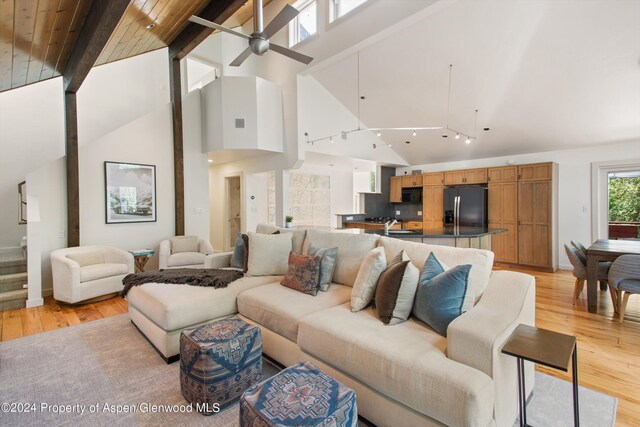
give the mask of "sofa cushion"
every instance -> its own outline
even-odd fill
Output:
[[[249,232],[248,235],[249,243],[248,248],[247,275],[254,276],[277,275],[282,275],[286,274],[288,267],[288,258],[289,254],[292,250],[292,235],[287,233],[279,234],[272,234],[268,235]]]
[[[375,248],[379,237],[377,235],[328,232],[311,229],[307,231],[307,238],[305,239],[303,253],[307,254],[310,246],[325,248],[330,248],[337,247],[338,251],[333,280],[333,282],[349,286],[353,286],[361,264],[368,252]]]
[[[280,283],[284,286],[313,296],[317,295],[320,274],[321,256],[305,255],[301,255],[292,251],[289,255],[288,262],[288,269],[287,273]]]
[[[421,270],[427,258],[430,253],[434,253],[441,262],[451,267],[464,264],[470,264],[473,266],[469,275],[469,290],[466,295],[464,303],[465,307],[474,305],[480,298],[485,289],[488,284],[492,269],[494,256],[493,252],[485,250],[477,249],[460,248],[436,245],[425,244],[407,241],[383,236],[380,239],[380,245],[384,247],[387,259],[391,259],[399,252],[404,249],[414,265]]]
[[[470,308],[465,308],[463,304],[468,285],[468,278],[471,267],[469,264],[456,266],[447,270],[438,260],[435,255],[430,254],[421,273],[412,314],[417,318],[431,327],[442,336],[447,336],[447,327],[452,321]]]
[[[94,264],[85,266],[80,268],[80,282],[87,282],[109,277],[125,274],[128,274],[128,268],[127,264],[115,263],[103,263],[99,264]]]
[[[380,276],[377,285],[375,294],[376,306],[379,318],[386,324],[393,325],[406,321],[411,313],[414,301],[419,275],[419,270],[410,261],[405,255],[407,259],[390,265]]]
[[[374,296],[378,280],[387,265],[384,249],[382,247],[378,247],[369,252],[363,261],[360,268],[355,282],[353,288],[351,296],[351,308],[354,313],[363,309],[371,302]]]
[[[102,251],[89,251],[85,252],[80,252],[67,254],[66,257],[78,263],[80,267],[88,266],[95,264],[102,264],[105,262],[104,255]]]
[[[182,252],[180,253],[175,253],[169,256],[167,263],[167,267],[174,267],[192,265],[202,265],[204,269],[204,263],[206,255],[202,253],[196,252]]]
[[[306,235],[306,230],[284,228],[265,224],[258,224],[256,228],[256,233],[265,234],[272,234],[276,232],[285,233],[292,233],[292,250],[297,253],[302,253],[303,249],[303,245]]]
[[[298,322],[304,317],[315,312],[342,304],[350,299],[351,288],[343,285],[332,284],[326,292],[319,292],[315,297],[282,286],[278,284],[270,284],[244,292],[238,296],[238,311],[244,316],[287,338],[296,343],[298,328]]]
[[[480,371],[447,358],[445,351],[447,340],[413,318],[401,324],[391,327],[386,326],[379,321],[373,308],[368,308],[352,314],[348,303],[308,315],[299,322],[298,343],[302,350],[367,384],[371,388],[419,412],[427,415],[447,425],[487,426],[493,418],[494,396],[494,382],[489,376]]]
[[[171,253],[173,254],[185,252],[198,252],[198,236],[178,236],[170,238],[171,246]]]
[[[337,256],[337,252],[338,248],[318,248],[311,246],[309,248],[309,255],[321,256],[320,276],[318,285],[318,289],[321,291],[326,292],[333,280],[333,276],[335,269],[335,264]]]
[[[270,283],[275,283],[278,288],[282,276],[263,276],[259,277],[244,277],[233,282],[225,288],[198,287],[194,286],[152,283],[132,287],[127,295],[128,303],[133,306],[158,326],[166,331],[173,331],[221,317],[227,316],[237,313],[236,299],[238,294],[249,289]]]

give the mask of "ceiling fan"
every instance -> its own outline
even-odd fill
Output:
[[[299,14],[298,10],[290,5],[286,5],[267,26],[263,29],[263,11],[262,0],[254,0],[253,6],[254,26],[254,32],[248,35],[193,15],[189,19],[189,21],[234,35],[248,40],[249,46],[229,65],[234,66],[239,66],[253,53],[258,55],[262,55],[269,50],[273,51],[305,64],[309,64],[313,58],[276,44],[270,42],[269,39]]]

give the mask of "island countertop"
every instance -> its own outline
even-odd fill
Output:
[[[424,238],[475,238],[507,232],[509,230],[502,228],[480,227],[456,227],[450,226],[440,228],[416,230],[389,230],[388,237],[409,238],[423,239]],[[356,233],[374,234],[381,235],[386,235],[383,229],[344,229]]]

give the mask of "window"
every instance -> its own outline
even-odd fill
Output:
[[[365,3],[368,0],[330,0],[330,23],[337,19],[347,14],[361,5]]]
[[[301,0],[292,5],[301,12],[299,14],[294,20],[292,20],[289,26],[289,47],[293,46],[301,42],[317,32],[317,7],[316,0]]]
[[[622,172],[608,172],[609,219],[608,230],[610,239],[632,239],[640,237],[640,171],[626,171]]]

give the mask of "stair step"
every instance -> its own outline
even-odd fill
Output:
[[[10,291],[23,289],[23,285],[28,283],[27,273],[24,272],[20,273],[14,273],[10,274],[0,275],[0,293]]]
[[[17,290],[5,292],[0,293],[0,311],[8,310],[18,308],[24,308],[26,305],[26,300],[28,296],[28,293],[26,289],[20,289],[22,290]]]
[[[27,263],[26,259],[22,258],[23,259],[18,259],[0,260],[0,275],[5,275],[9,274],[22,273],[27,271]]]

